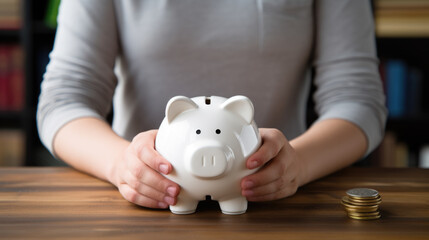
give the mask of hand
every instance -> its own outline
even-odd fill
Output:
[[[242,194],[244,196],[250,201],[266,201],[280,199],[294,194],[297,190],[299,186],[298,179],[301,169],[297,156],[295,151],[281,131],[274,129],[260,129],[260,132],[262,140],[262,145],[254,154],[250,156],[246,162],[247,169],[253,169],[262,166],[257,172],[243,178],[241,182]]]
[[[154,146],[157,130],[153,130],[138,134],[126,149],[121,160],[116,162],[115,179],[116,185],[124,198],[131,202],[145,207],[156,208],[166,208],[170,205],[175,205],[177,201],[177,195],[179,194],[180,188],[177,184],[164,177],[159,173],[168,174],[172,171],[172,165],[156,151]]]

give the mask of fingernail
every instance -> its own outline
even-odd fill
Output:
[[[168,165],[166,164],[160,164],[159,167],[159,171],[164,174],[168,174]]]
[[[259,164],[258,161],[254,160],[249,163],[249,168],[252,169],[258,167]]]
[[[173,205],[175,201],[174,198],[167,196],[165,197],[164,198],[164,202],[165,202],[170,205]]]
[[[158,206],[161,208],[167,208],[169,205],[167,203],[163,202],[158,202]]]
[[[177,188],[175,187],[169,187],[167,188],[167,192],[171,197],[175,197],[177,194]]]
[[[254,186],[254,182],[249,180],[248,180],[244,182],[244,188],[249,189],[253,187]]]

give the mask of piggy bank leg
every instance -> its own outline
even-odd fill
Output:
[[[240,197],[225,199],[219,200],[219,204],[221,209],[224,214],[235,215],[242,214],[246,212],[247,208],[247,200],[245,197],[241,196]]]
[[[170,211],[175,214],[191,214],[195,212],[199,201],[191,197],[183,191],[179,194],[178,199],[176,205],[170,205]]]

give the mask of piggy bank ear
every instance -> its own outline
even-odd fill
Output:
[[[241,117],[249,124],[252,122],[254,115],[254,108],[252,102],[247,97],[243,96],[235,96],[226,100],[221,106],[221,108],[222,108],[235,114],[236,114]]]
[[[180,114],[186,111],[190,110],[194,110],[198,108],[198,106],[195,102],[188,98],[184,96],[177,96],[172,98],[171,98],[167,104],[165,112],[168,123],[170,123]]]

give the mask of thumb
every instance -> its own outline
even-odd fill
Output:
[[[171,164],[161,155],[156,151],[155,146],[155,141],[157,130],[153,130],[145,132],[139,134],[133,139],[132,143],[133,143],[136,154],[141,161],[151,168],[163,174],[169,174],[173,168]]]

